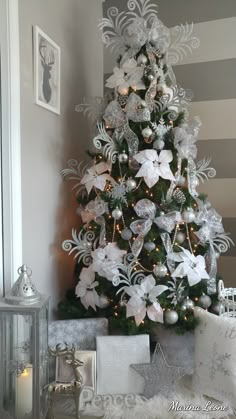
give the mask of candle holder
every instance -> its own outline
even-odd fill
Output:
[[[36,289],[30,277],[31,272],[24,264],[18,271],[20,275],[7,296],[0,300],[0,373],[0,419],[45,419],[48,407],[48,384],[49,380],[48,373],[48,305],[49,299],[39,294]]]

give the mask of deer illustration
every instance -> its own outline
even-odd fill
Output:
[[[39,44],[39,53],[41,58],[41,62],[43,69],[43,73],[42,90],[45,101],[48,103],[50,102],[52,95],[52,88],[50,83],[52,66],[55,64],[55,59],[53,50],[51,50],[50,54],[47,56],[46,52],[47,48],[46,42],[42,37]]]
[[[51,418],[54,419],[53,410],[53,406],[54,396],[57,394],[61,395],[66,393],[67,395],[72,394],[75,400],[76,414],[77,419],[80,417],[79,412],[79,398],[82,390],[83,382],[83,377],[78,368],[84,364],[84,363],[77,359],[75,355],[76,350],[74,345],[70,348],[65,342],[65,347],[61,350],[60,344],[56,345],[55,350],[49,347],[48,352],[51,357],[66,357],[66,363],[71,365],[75,379],[68,383],[64,383],[56,382],[50,383],[48,387],[50,398],[50,408]]]

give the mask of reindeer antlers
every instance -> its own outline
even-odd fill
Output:
[[[76,349],[74,343],[70,348],[68,344],[65,341],[65,347],[63,348],[61,348],[61,344],[57,344],[55,349],[48,347],[48,351],[50,356],[55,357],[61,356],[70,355],[73,357],[75,354]]]

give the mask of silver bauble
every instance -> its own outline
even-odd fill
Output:
[[[194,308],[194,302],[188,297],[186,297],[186,298],[183,302],[181,306],[181,310],[183,311],[188,310],[193,310]]]
[[[212,302],[210,297],[207,295],[203,294],[199,299],[198,302],[199,306],[203,308],[204,309],[206,309],[210,307]]]
[[[180,175],[177,181],[177,185],[180,186],[184,186],[185,182],[186,182],[186,178],[185,177],[181,175],[181,177]]]
[[[128,162],[128,156],[124,150],[120,155],[119,153],[119,162],[122,164],[124,164]]]
[[[151,128],[147,127],[142,130],[142,135],[144,138],[149,137],[153,134],[153,130],[152,132]]]
[[[219,251],[215,251],[215,258],[218,259],[220,258],[220,254],[221,255]]]
[[[167,274],[168,271],[166,266],[163,264],[158,264],[154,267],[153,271],[155,275],[156,276],[162,278],[164,278]]]
[[[169,309],[164,312],[164,319],[165,323],[170,324],[170,325],[173,324],[177,323],[179,317],[177,312],[175,310],[171,310]]]
[[[211,312],[217,315],[224,313],[225,311],[223,304],[221,302],[217,302],[219,303],[216,303],[210,306],[210,312]]]
[[[148,59],[144,54],[140,54],[137,59],[138,64],[143,64],[145,65],[147,63]]]
[[[130,191],[134,190],[137,186],[137,183],[135,179],[130,178],[130,180],[129,178],[126,182],[126,186],[129,191]]]
[[[122,209],[121,211],[118,207],[116,208],[112,211],[112,217],[116,220],[120,219],[121,218],[123,214]]]
[[[182,217],[183,221],[187,222],[185,223],[190,223],[194,221],[195,219],[195,214],[192,208],[187,208],[184,212],[183,210]]]
[[[159,139],[155,140],[153,144],[153,148],[157,150],[162,150],[164,148],[165,144],[165,143],[162,139]]]
[[[148,250],[146,251],[150,252],[154,250],[156,246],[154,242],[148,241],[150,242],[145,242],[144,246],[145,250]]]
[[[180,244],[181,244],[185,241],[186,237],[184,233],[179,231],[176,235],[176,241]]]
[[[128,228],[126,228],[121,231],[121,236],[123,240],[127,240],[127,241],[131,239],[132,235],[132,231]]]
[[[154,79],[154,75],[153,74],[149,74],[148,77],[148,79],[151,83]]]
[[[110,301],[108,297],[105,295],[103,294],[99,296],[99,306],[101,309],[105,309],[106,308],[110,305]]]

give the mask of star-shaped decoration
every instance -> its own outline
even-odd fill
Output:
[[[152,398],[156,395],[161,394],[167,398],[173,397],[175,393],[175,381],[179,379],[184,376],[186,372],[183,368],[174,366],[170,366],[167,362],[160,344],[157,344],[155,350],[151,363],[147,364],[132,364],[131,367],[143,377],[145,381],[145,383],[143,395],[148,399]]]

